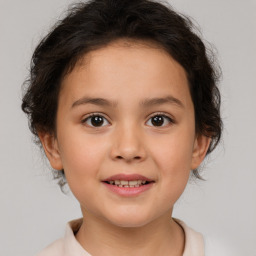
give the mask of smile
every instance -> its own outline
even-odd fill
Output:
[[[124,187],[128,188],[131,187],[129,188],[139,187],[146,184],[151,183],[145,180],[129,180],[131,181],[123,180],[113,180],[111,181],[106,181],[106,183],[120,187]]]
[[[155,182],[155,181],[144,176],[137,174],[128,174],[130,175],[124,174],[119,174],[112,176],[102,181],[105,186],[109,190],[113,193],[123,197],[132,197],[140,195],[140,194],[145,192],[150,189],[151,189]]]

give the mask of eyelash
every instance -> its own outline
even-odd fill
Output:
[[[169,124],[173,124],[175,123],[173,119],[174,118],[172,118],[168,115],[162,112],[158,112],[156,113],[152,114],[154,115],[149,116],[148,121],[146,123],[153,118],[157,116],[163,117],[163,118],[168,120]],[[156,127],[166,127],[166,125],[164,126],[153,126]]]
[[[107,120],[107,118],[103,115],[100,113],[94,113],[90,114],[87,116],[82,120],[82,124],[84,124],[90,119],[93,117],[103,117],[103,119]],[[91,127],[96,128],[100,128],[103,126],[100,127],[89,125]],[[108,123],[110,122],[108,121],[107,121]]]
[[[149,117],[146,123],[148,123],[148,121],[157,116],[164,117],[162,118],[167,119],[170,124],[174,124],[175,123],[173,119],[173,117],[172,119],[169,115],[165,115],[167,114],[161,112],[157,112],[150,116]],[[106,119],[108,123],[110,123],[105,116],[100,113],[93,113],[91,114],[86,117],[81,121],[82,123],[83,124],[84,124],[89,120],[94,117],[102,117],[105,121]],[[89,125],[89,127],[98,128],[100,128],[105,126],[107,125],[100,126],[96,127],[98,126]],[[155,126],[151,125],[154,127],[164,127],[167,125],[163,126]]]

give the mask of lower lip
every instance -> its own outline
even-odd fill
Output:
[[[113,185],[103,182],[104,185],[111,191],[120,196],[127,197],[132,197],[137,196],[144,192],[148,190],[153,186],[153,183],[154,182],[143,185],[142,185],[138,187],[119,187],[115,185]]]

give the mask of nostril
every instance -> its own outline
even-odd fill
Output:
[[[135,160],[139,160],[142,158],[140,156],[136,156],[130,159],[130,160],[134,159]],[[120,156],[116,156],[117,159],[127,159],[124,157]]]

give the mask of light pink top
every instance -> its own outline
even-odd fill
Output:
[[[65,235],[64,237],[54,242],[44,249],[41,253],[37,254],[37,256],[92,256],[87,252],[86,252],[76,239],[74,234],[80,227],[82,223],[82,219],[78,219],[70,222],[67,225]],[[204,256],[204,243],[203,236],[199,233],[190,228],[183,222],[179,220],[175,219],[182,227],[185,233],[185,247],[184,251],[183,256]]]

